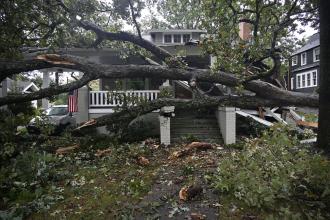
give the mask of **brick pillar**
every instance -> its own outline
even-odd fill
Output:
[[[221,107],[219,106],[216,114],[221,133],[225,144],[231,144],[236,143],[236,114],[235,110],[237,110],[233,107]]]

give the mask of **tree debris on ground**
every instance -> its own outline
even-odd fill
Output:
[[[189,185],[191,186],[186,186],[180,189],[179,196],[180,200],[184,201],[188,201],[196,197],[197,196],[201,195],[203,191],[202,187],[198,185]]]
[[[100,157],[107,156],[111,154],[112,151],[109,147],[108,149],[102,150],[97,150],[97,153],[96,151],[95,156]]]
[[[76,144],[71,146],[66,147],[62,147],[57,149],[56,152],[57,155],[62,155],[70,153],[74,151],[75,149],[79,148],[79,145]]]
[[[206,218],[206,216],[200,213],[191,213],[190,218],[188,219],[195,220],[205,220]]]
[[[146,166],[150,164],[148,163],[150,163],[148,159],[142,156],[139,156],[138,159],[138,164],[142,166]]]
[[[174,159],[186,156],[190,154],[195,151],[202,151],[210,149],[213,149],[213,145],[209,143],[205,142],[193,142],[187,145],[186,145],[184,149],[178,151],[174,151],[170,157],[167,159]]]

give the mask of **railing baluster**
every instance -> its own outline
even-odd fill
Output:
[[[119,106],[123,105],[124,101],[123,103],[125,96],[128,101],[130,101],[128,103],[139,101],[145,100],[146,101],[150,101],[154,100],[158,98],[159,92],[158,90],[131,90],[127,91],[114,91],[110,92],[106,91],[90,91],[89,98],[89,103],[91,107],[110,107]]]

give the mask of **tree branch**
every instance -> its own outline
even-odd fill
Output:
[[[142,37],[139,25],[137,22],[135,13],[134,12],[134,8],[132,2],[132,0],[128,0],[130,9],[133,22],[137,31],[139,37],[142,39]]]
[[[147,103],[143,103],[135,106],[130,106],[120,111],[105,115],[95,119],[94,123],[89,126],[83,126],[86,127],[97,127],[119,123],[123,121],[130,121],[139,116],[153,111],[159,109],[164,106],[175,106],[176,109],[196,109],[202,107],[211,108],[209,107],[226,106],[233,106],[243,108],[255,108],[259,106],[265,106],[269,107],[278,106],[282,103],[279,102],[250,96],[223,96],[221,97],[210,97],[202,99],[184,99],[162,98],[151,101]]]
[[[170,68],[165,66],[145,65],[103,65],[90,62],[82,58],[66,55],[61,56],[51,54],[53,55],[44,55],[37,57],[43,61],[49,66],[68,68],[78,70],[84,73],[85,84],[92,80],[100,78],[110,78],[115,79],[141,77],[157,78],[188,81],[193,78],[198,82],[203,82],[218,83],[232,87],[241,85],[241,80],[234,75],[219,71],[213,74],[210,69],[190,69]],[[261,81],[253,80],[244,83],[243,85],[246,89],[256,93],[258,96],[272,100],[276,100],[286,105],[307,106],[314,107],[318,107],[318,96],[283,90],[268,83]],[[40,90],[35,97],[32,93],[28,95],[19,95],[23,97],[16,99],[16,102],[32,100],[46,97],[51,93],[43,94],[44,90]],[[5,68],[7,71],[12,72],[19,70],[19,72],[24,71],[22,65],[18,70],[14,63],[7,62],[1,65],[0,64],[0,72],[4,72],[1,68]],[[81,83],[77,84],[73,87],[68,86],[60,89],[52,90],[53,95],[72,90],[85,85]],[[8,104],[8,102],[13,103],[10,99],[0,98],[0,105]],[[31,70],[29,63],[24,64]],[[38,68],[45,68],[42,64]]]

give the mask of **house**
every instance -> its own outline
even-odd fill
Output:
[[[29,81],[14,80],[9,78],[7,80],[7,93],[28,93],[35,92],[39,90],[39,87],[34,84],[33,82]],[[32,103],[33,107],[37,108],[37,100],[33,100]]]
[[[148,125],[149,130],[144,133],[161,137],[161,142],[167,144],[180,138],[189,135],[193,135],[201,140],[208,140],[210,139],[219,141],[221,138],[220,131],[225,130],[224,138],[226,145],[235,142],[235,112],[235,108],[216,108],[196,111],[192,109],[189,111],[175,110],[174,106],[165,106],[160,109],[141,116],[137,120],[143,121],[143,124]],[[123,94],[127,97],[139,98],[151,101],[157,99],[160,93],[160,88],[165,86],[173,90],[176,98],[192,98],[193,94],[187,82],[183,81],[152,78],[135,77],[137,78],[117,79],[102,78],[98,80],[98,89],[91,90],[87,85],[78,90],[78,111],[76,115],[76,119],[77,123],[82,123],[115,111],[117,107],[125,103],[122,98],[118,98],[118,94]],[[175,29],[171,30],[152,30],[142,36],[147,39],[174,55],[181,57],[190,67],[201,68],[210,68],[211,64],[211,57],[203,52],[201,47],[198,44],[205,32],[200,30],[182,30]],[[68,54],[85,58],[90,61],[101,64],[114,65],[125,65],[129,64],[140,65],[150,65],[150,61],[146,59],[138,54],[123,50],[116,50],[109,48],[98,49],[86,48],[67,48],[65,52]],[[49,74],[57,70],[47,69],[43,69],[43,88],[49,87]],[[210,87],[207,83],[199,86],[203,89],[209,90]],[[48,100],[43,98],[43,107],[46,108]],[[104,127],[98,128],[99,132],[107,132]],[[225,121],[222,125],[222,129],[219,129],[219,121]],[[63,72],[71,72],[76,70],[63,69]],[[161,62],[155,57],[151,57],[152,60]],[[172,112],[176,116],[170,119]]]
[[[159,92],[159,87],[167,80],[161,79],[153,78],[135,77],[137,78],[117,79],[112,79],[102,78],[98,80],[98,89],[88,90],[88,110],[89,116],[77,121],[86,121],[86,119],[100,116],[101,114],[105,114],[113,112],[115,107],[122,104],[120,100],[113,98],[111,90],[117,93],[124,93],[126,96],[144,98],[150,100],[157,99]],[[210,55],[204,55],[202,49],[195,43],[201,40],[202,34],[205,34],[205,31],[184,29],[185,30],[173,29],[169,30],[149,30],[143,37],[173,54],[181,57],[189,66],[199,68],[210,68]],[[93,62],[110,65],[125,65],[129,64],[140,65],[150,65],[150,62],[140,55],[129,51],[106,48],[99,49],[85,48],[67,48],[64,52],[76,56],[83,57]],[[179,81],[167,81],[173,87],[177,98],[192,98],[192,93],[187,83]],[[43,69],[43,88],[49,87],[49,74],[58,71],[53,69]],[[48,99],[43,99],[43,108],[47,108],[48,104]],[[64,72],[71,72],[76,70],[63,69]],[[152,57],[152,60],[161,62],[156,57]]]
[[[309,93],[316,93],[319,85],[320,57],[320,47],[319,32],[310,37],[305,45],[293,53],[290,58],[290,66],[289,73],[287,79],[288,89],[292,91],[302,92]]]
[[[204,55],[200,47],[198,47],[195,43],[201,40],[201,35],[207,32],[200,30],[181,29],[161,30],[151,30],[144,34],[143,38],[150,41],[164,49],[170,53],[181,57],[190,67],[201,68],[210,68],[210,56]],[[99,98],[99,96],[103,96],[110,91],[115,90],[126,91],[127,94],[131,95],[144,96],[150,100],[157,97],[159,91],[159,87],[166,81],[162,79],[148,78],[131,78],[127,79],[122,79],[118,80],[112,79],[99,79],[99,91],[91,91],[90,104],[91,108],[97,108],[99,107],[104,108],[109,104],[111,105],[115,103],[104,103],[105,98]],[[120,51],[114,51],[105,50],[103,55],[99,59],[103,64],[122,65],[130,64],[143,65],[150,65],[150,63],[138,55],[130,55],[125,58],[121,58]],[[176,98],[191,98],[192,94],[189,90],[187,83],[179,81],[169,81],[170,85],[174,87]],[[153,60],[160,62],[156,57],[152,57]]]

